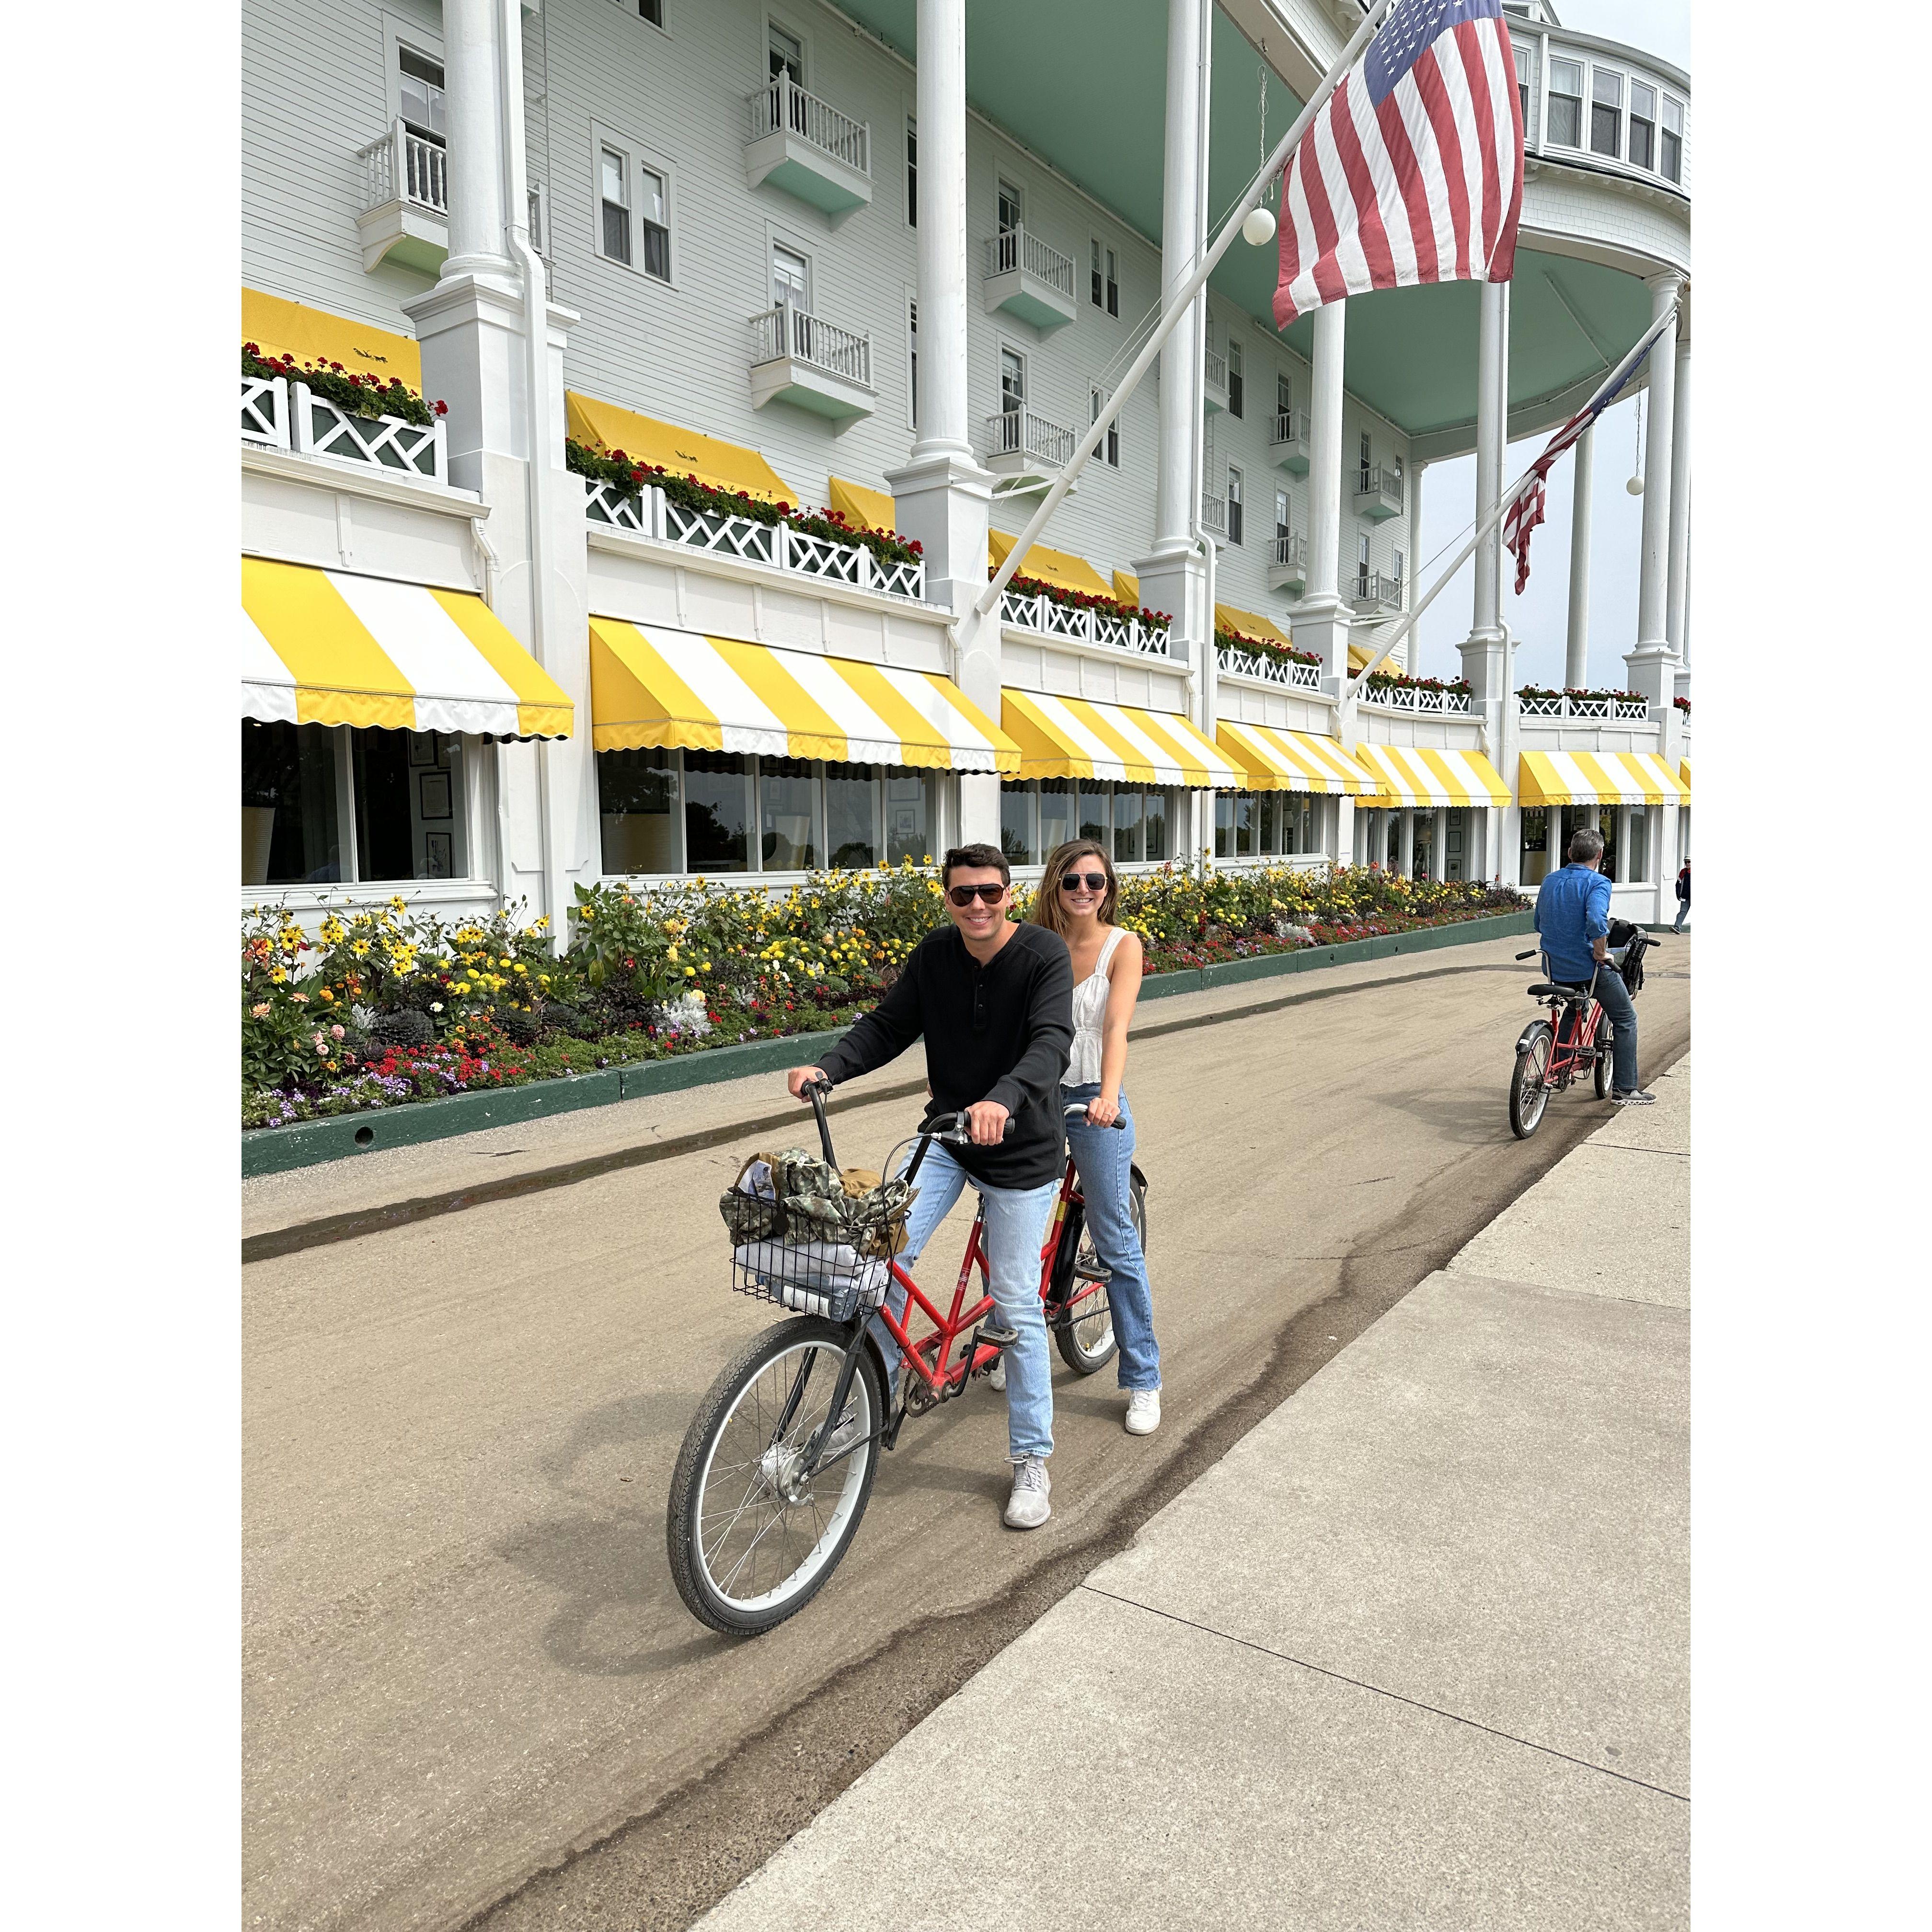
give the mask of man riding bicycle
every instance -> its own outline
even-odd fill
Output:
[[[1564,985],[1590,986],[1613,1028],[1613,1074],[1610,1100],[1617,1106],[1654,1104],[1656,1096],[1639,1085],[1636,1017],[1633,1001],[1621,976],[1614,968],[1606,970],[1612,883],[1598,869],[1604,842],[1596,830],[1581,827],[1572,834],[1568,848],[1568,863],[1543,883],[1534,909],[1534,928],[1541,938],[1552,980]]]
[[[957,1112],[967,1114],[973,1146],[957,1151],[934,1142],[922,1168],[901,1264],[909,1270],[929,1236],[970,1180],[983,1201],[988,1285],[1001,1325],[1016,1335],[1005,1347],[1010,1454],[1016,1474],[1004,1520],[1015,1528],[1036,1528],[1051,1515],[1046,1462],[1052,1449],[1052,1402],[1046,1329],[1039,1292],[1040,1258],[1064,1172],[1065,1154],[1060,1082],[1073,1040],[1072,966],[1066,943],[1046,927],[1010,921],[1010,866],[1000,848],[982,843],[949,850],[940,874],[951,923],[926,935],[874,1011],[860,1018],[817,1066],[788,1073],[788,1090],[801,1100],[813,1080],[847,1081],[887,1064],[923,1035],[931,1096],[925,1119]],[[873,1326],[890,1366],[898,1351],[876,1319]]]

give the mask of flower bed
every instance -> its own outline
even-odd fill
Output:
[[[509,911],[454,927],[408,912],[404,903],[327,917],[313,940],[281,907],[260,907],[244,918],[242,949],[242,1126],[260,1129],[701,1051],[718,1046],[843,1028],[878,1000],[921,938],[944,916],[934,871],[907,862],[894,869],[824,874],[780,896],[700,880],[635,893],[616,884],[578,889],[565,954],[554,956],[548,920],[522,921]],[[1311,873],[1277,868],[1198,874],[1169,867],[1123,880],[1119,919],[1143,938],[1150,973],[1171,971],[1522,910],[1527,902],[1514,891],[1473,881],[1410,881],[1372,867]],[[1022,890],[1016,911],[1030,911],[1030,892]]]
[[[678,476],[658,465],[634,462],[621,450],[604,452],[572,439],[566,440],[566,466],[574,472],[611,486],[622,495],[634,499],[650,484],[662,488],[670,501],[692,512],[740,518],[772,526],[782,523],[802,533],[848,548],[867,549],[886,563],[913,563],[923,554],[921,543],[850,523],[837,511],[807,512],[784,502],[775,503],[701,483],[694,475]]]
[[[345,370],[339,362],[315,363],[298,366],[292,357],[265,356],[254,341],[242,345],[242,372],[244,376],[266,379],[280,377],[305,383],[312,392],[346,414],[367,418],[392,416],[424,427],[447,413],[447,404],[439,399],[432,404],[397,378],[380,382],[376,377]]]
[[[1171,614],[1133,605],[1115,598],[1073,590],[1016,572],[1006,586],[1012,595],[1024,598],[1042,597],[1055,604],[1069,608],[1094,610],[1123,622],[1138,621],[1146,628],[1164,632],[1170,628]]]
[[[1371,692],[1400,688],[1467,695],[1472,689],[1466,676],[1445,681],[1431,676],[1418,676],[1404,674],[1378,670],[1370,673],[1366,682]]]
[[[1672,700],[1674,707],[1682,712],[1687,718],[1690,715],[1691,700],[1687,697],[1676,696]]]
[[[1217,624],[1215,635],[1219,648],[1288,664],[1302,664],[1319,667],[1323,662],[1320,655],[1270,639],[1250,636],[1225,625]]]

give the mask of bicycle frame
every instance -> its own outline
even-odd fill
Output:
[[[1567,995],[1550,995],[1541,1002],[1550,1008],[1552,1042],[1550,1059],[1544,1070],[1542,1084],[1546,1092],[1562,1091],[1579,1073],[1593,1069],[1600,1051],[1596,1042],[1602,1007],[1594,993],[1595,975],[1593,972],[1589,994],[1580,1003]],[[1577,1013],[1579,1021],[1568,1040],[1564,1037],[1564,1018],[1570,1012]],[[1540,956],[1546,981],[1554,982],[1546,952]],[[1606,962],[1598,963],[1595,970],[1616,970]]]

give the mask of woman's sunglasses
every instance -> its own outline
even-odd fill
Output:
[[[1060,890],[1070,893],[1084,887],[1096,893],[1105,892],[1108,883],[1107,876],[1104,872],[1068,873],[1062,874],[1060,881]]]
[[[1008,890],[1007,884],[1000,880],[971,886],[958,886],[949,888],[947,896],[954,906],[962,908],[970,906],[976,897],[988,906],[998,904]]]

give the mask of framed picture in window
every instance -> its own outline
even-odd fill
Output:
[[[448,820],[452,818],[451,774],[446,770],[432,769],[419,772],[417,778],[419,814],[424,820]]]
[[[436,762],[436,734],[430,732],[412,731],[410,735],[410,764],[413,768],[432,767]]]
[[[435,879],[447,879],[453,875],[453,835],[446,832],[430,832],[425,833],[424,876]]]

